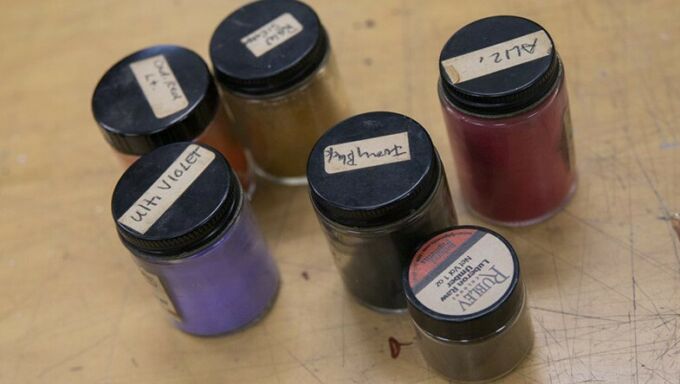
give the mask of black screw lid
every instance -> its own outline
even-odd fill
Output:
[[[442,90],[449,101],[463,110],[485,115],[497,115],[517,112],[532,105],[540,100],[551,90],[559,75],[560,63],[551,37],[539,24],[524,18],[513,16],[494,16],[475,21],[459,30],[450,38],[441,51],[439,63]]]
[[[477,226],[457,226],[445,230],[434,236],[418,249],[409,267],[404,271],[403,284],[410,315],[420,328],[436,336],[451,340],[470,340],[491,335],[506,325],[522,309],[524,290],[520,277],[519,262],[515,251],[509,242],[496,232]]]
[[[180,141],[191,141],[201,134],[214,117],[219,103],[219,96],[213,79],[206,64],[199,55],[189,49],[172,45],[159,45],[143,49],[124,58],[108,70],[100,80],[95,89],[92,98],[92,112],[106,140],[117,150],[126,154],[139,155],[147,153],[160,146]]]
[[[245,5],[228,16],[215,30],[210,43],[210,55],[217,79],[224,87],[240,93],[256,95],[271,94],[285,89],[299,83],[313,73],[323,61],[329,46],[326,33],[317,15],[312,8],[301,2],[290,0],[262,0]]]
[[[212,240],[229,225],[238,211],[242,197],[240,186],[228,163],[220,153],[207,146],[184,142],[163,146],[143,156],[129,167],[117,183],[112,196],[112,213],[120,236],[125,244],[148,254],[171,257],[196,249]]]
[[[347,226],[362,227],[384,225],[404,217],[420,207],[432,193],[440,177],[441,167],[437,153],[427,132],[418,122],[406,116],[390,112],[372,112],[355,116],[341,122],[324,134],[317,142],[311,152],[307,167],[307,175],[312,201],[320,213],[330,220]]]

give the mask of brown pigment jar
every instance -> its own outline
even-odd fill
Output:
[[[246,142],[257,174],[265,178],[285,185],[300,185],[306,183],[305,175],[307,158],[314,144],[322,134],[349,115],[348,103],[326,31],[314,10],[302,2],[290,0],[261,0],[246,5],[231,13],[216,29],[210,42],[210,54],[215,74],[223,92],[224,100],[233,114],[236,127]]]
[[[526,299],[526,289],[521,278],[518,258],[512,246],[500,235],[488,229],[474,226],[456,226],[436,235],[419,247],[409,267],[404,274],[403,283],[409,309],[416,331],[417,343],[426,362],[436,371],[450,380],[466,382],[484,382],[496,379],[509,373],[522,361],[532,348],[534,337]]]

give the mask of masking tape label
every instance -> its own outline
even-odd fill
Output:
[[[130,67],[138,83],[156,118],[163,118],[175,113],[187,107],[189,103],[181,87],[164,55],[158,55],[132,63],[131,62]]]

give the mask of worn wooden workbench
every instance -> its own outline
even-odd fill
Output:
[[[239,1],[92,1],[5,2],[0,13],[0,74],[0,348],[0,383],[236,383],[441,382],[427,367],[414,346],[404,346],[398,359],[390,356],[388,337],[407,343],[415,335],[406,316],[380,315],[352,302],[343,288],[303,188],[286,188],[261,183],[254,203],[263,229],[283,273],[283,286],[273,311],[259,324],[235,335],[200,339],[179,332],[167,323],[151,292],[116,237],[108,206],[111,190],[121,170],[90,117],[90,96],[97,79],[109,65],[129,52],[154,43],[184,44],[205,56],[213,28]],[[680,246],[667,217],[680,207],[680,27],[680,4],[677,0],[639,1],[325,1],[310,1],[328,28],[355,111],[390,110],[409,114],[429,129],[443,157],[462,223],[480,223],[466,212],[460,198],[435,90],[438,51],[451,33],[468,22],[492,14],[519,14],[535,19],[550,31],[566,64],[580,178],[579,192],[567,209],[547,223],[524,229],[498,228],[518,249],[528,285],[537,343],[530,357],[504,383],[680,383]]]

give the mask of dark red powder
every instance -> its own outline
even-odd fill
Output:
[[[444,115],[455,160],[463,196],[471,209],[480,216],[493,221],[511,225],[531,224],[546,218],[562,207],[573,192],[576,178],[567,91],[562,78],[561,84],[536,107],[508,117],[494,118],[477,117],[460,111],[451,105],[447,100],[443,100]]]

